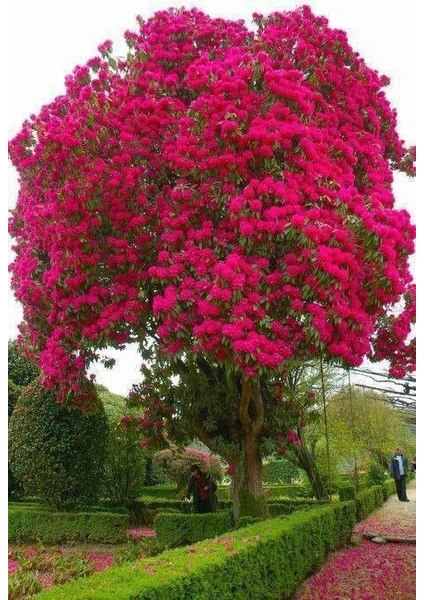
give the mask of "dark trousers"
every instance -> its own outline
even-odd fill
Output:
[[[211,501],[210,499],[204,500],[200,500],[200,498],[197,502],[196,511],[194,512],[201,514],[213,512],[212,507]]]
[[[406,490],[406,474],[399,476],[399,480],[395,478],[395,481],[396,489],[399,500],[404,501],[408,500],[407,499]]]

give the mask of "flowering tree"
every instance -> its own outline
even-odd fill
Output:
[[[407,259],[414,251],[414,231],[407,211],[395,209],[392,185],[394,169],[413,175],[415,150],[406,148],[396,132],[396,115],[382,89],[390,80],[370,68],[349,46],[345,32],[329,28],[326,18],[315,17],[307,6],[291,12],[254,17],[256,32],[249,31],[242,22],[210,18],[196,9],[159,11],[136,32],[125,32],[129,53],[121,59],[113,57],[111,41],[99,46],[100,54],[66,78],[66,92],[29,119],[10,144],[10,156],[20,175],[20,192],[10,225],[17,255],[12,267],[14,292],[25,308],[21,332],[29,352],[37,356],[47,385],[58,388],[62,400],[84,408],[91,400],[89,389],[79,386],[89,365],[108,344],[120,348],[131,340],[143,344],[154,337],[168,356],[193,355],[222,366],[226,374],[234,372],[239,392],[237,408],[248,493],[256,498],[262,493],[259,446],[266,417],[260,381],[268,373],[278,373],[287,361],[323,355],[324,359],[358,366],[366,354],[391,356],[393,344],[387,343],[386,311],[403,297],[411,282]],[[404,352],[396,348],[396,369],[405,369]]]

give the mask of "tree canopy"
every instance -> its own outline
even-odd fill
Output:
[[[29,119],[10,144],[10,156],[21,178],[18,201],[10,224],[17,256],[12,266],[14,292],[25,308],[22,330],[27,346],[37,355],[47,384],[76,392],[88,366],[108,344],[120,347],[131,340],[144,344],[147,336],[157,337],[166,353],[197,352],[234,368],[249,378],[283,366],[288,359],[315,356],[321,351],[330,359],[357,366],[366,355],[390,358],[394,354],[397,373],[411,367],[413,348],[404,349],[413,310],[396,322],[385,319],[388,309],[404,297],[409,308],[413,291],[407,259],[414,250],[414,230],[407,211],[394,208],[393,170],[414,174],[415,149],[407,149],[396,131],[396,114],[382,90],[390,80],[369,67],[349,45],[345,32],[330,27],[326,18],[315,16],[307,6],[293,11],[254,16],[256,31],[249,30],[243,22],[210,17],[196,9],[160,11],[146,22],[139,19],[139,31],[125,33],[129,53],[123,58],[114,57],[110,40],[99,46],[100,53],[66,78],[66,92]],[[81,395],[72,401],[82,404],[91,398]]]

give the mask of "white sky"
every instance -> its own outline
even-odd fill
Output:
[[[179,2],[170,0],[155,0],[148,2],[137,0],[122,0],[118,3],[101,0],[62,2],[47,0],[28,2],[9,0],[9,105],[8,138],[17,133],[23,120],[63,91],[64,77],[78,64],[84,64],[87,59],[95,55],[98,44],[107,39],[114,40],[116,50],[124,47],[122,43],[124,30],[136,28],[135,15],[149,17],[157,10],[174,6],[197,7],[214,16],[241,18],[250,24],[252,12],[266,13],[294,8],[303,2],[263,0],[233,0],[227,3],[220,0],[204,0]],[[368,64],[391,78],[392,84],[385,90],[398,112],[400,135],[409,143],[415,143],[416,116],[415,61],[416,50],[413,29],[416,18],[414,1],[402,2],[395,0],[310,0],[309,4],[316,14],[322,14],[330,18],[330,25],[347,31],[351,45],[365,58]],[[110,352],[118,361],[112,372],[98,366],[94,369],[99,383],[103,383],[113,392],[125,394],[133,383],[138,381],[140,359],[135,346],[121,353]],[[406,208],[415,216],[415,183],[400,175],[395,182],[395,192],[399,205]],[[9,291],[9,307],[8,338],[15,338],[22,311]],[[17,189],[16,177],[13,167],[8,168],[9,191],[9,208],[15,204]]]

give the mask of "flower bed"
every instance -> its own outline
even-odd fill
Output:
[[[21,600],[31,597],[35,594],[54,585],[61,584],[71,579],[88,576],[97,572],[101,572],[115,564],[114,554],[101,552],[67,552],[62,548],[47,549],[41,546],[30,546],[9,551],[8,563],[9,583],[9,600]]]

